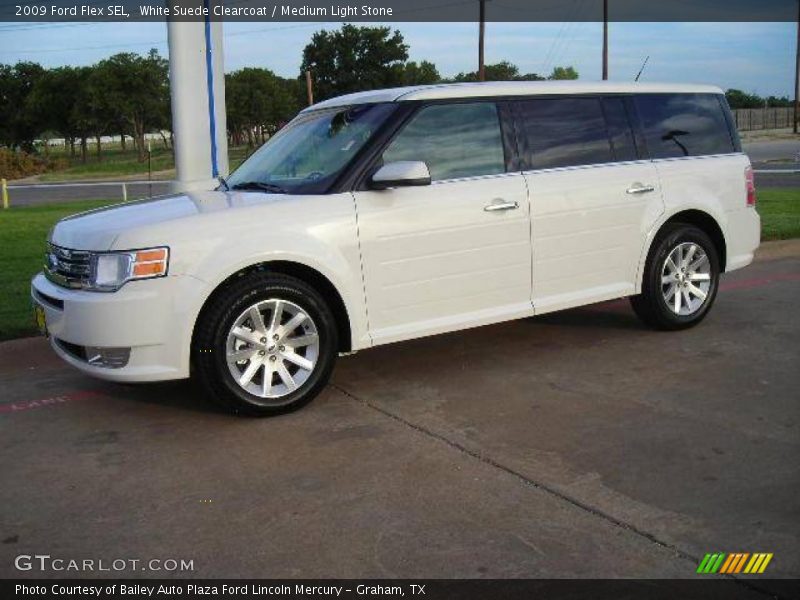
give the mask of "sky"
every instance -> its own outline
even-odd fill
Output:
[[[611,23],[609,27],[610,49],[610,80],[633,81],[646,56],[650,56],[641,81],[705,83],[766,95],[793,96],[797,27],[796,23]],[[167,32],[165,23],[4,23],[0,25],[0,63],[14,63],[20,60],[36,61],[46,66],[91,64],[118,51],[147,52],[152,46],[167,56]],[[522,73],[548,74],[554,66],[575,66],[583,80],[600,80],[601,72],[602,24],[587,22],[551,23],[488,23],[486,27],[486,63],[507,60],[517,65]],[[225,23],[225,72],[248,66],[265,67],[284,77],[297,77],[303,49],[315,30],[338,28],[342,23]],[[391,28],[400,30],[409,46],[410,60],[434,62],[443,77],[477,69],[477,25],[473,23],[390,23]]]

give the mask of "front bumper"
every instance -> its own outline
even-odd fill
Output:
[[[52,348],[65,361],[90,375],[107,380],[126,382],[168,380],[189,377],[189,357],[192,329],[205,284],[192,277],[170,277],[130,282],[115,293],[104,293],[65,289],[52,283],[40,273],[32,280],[31,291],[33,301],[44,309]],[[124,367],[115,368],[94,365],[83,359],[79,353],[68,351],[73,347],[130,348],[130,355]]]

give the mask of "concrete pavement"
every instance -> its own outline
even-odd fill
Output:
[[[37,552],[67,557],[193,558],[195,570],[180,576],[333,577],[691,577],[705,552],[773,552],[770,576],[800,577],[800,465],[799,340],[800,245],[795,241],[766,247],[765,260],[725,277],[714,311],[701,326],[682,333],[658,333],[643,328],[623,301],[374,349],[340,361],[328,390],[304,411],[271,420],[240,419],[221,414],[203,402],[197,390],[183,383],[125,387],[92,380],[61,364],[38,338],[0,344],[0,472],[0,576],[27,576],[12,569],[14,555]],[[772,589],[769,579],[741,575],[760,590]],[[756,590],[737,587],[746,596],[763,597]],[[117,576],[161,576],[165,573],[131,573]]]

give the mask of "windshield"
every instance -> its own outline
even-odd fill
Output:
[[[396,107],[395,103],[385,103],[332,108],[300,114],[243,163],[227,180],[228,189],[240,189],[284,193],[322,193],[328,188],[356,154],[365,145]]]

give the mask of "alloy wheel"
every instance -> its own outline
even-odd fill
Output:
[[[674,248],[667,257],[662,268],[661,289],[664,301],[671,311],[680,316],[688,316],[694,314],[703,306],[710,291],[712,282],[711,264],[705,251],[700,245],[694,242],[683,242]]]
[[[242,312],[230,328],[226,343],[226,361],[231,375],[238,385],[250,394],[263,399],[265,404],[280,405],[282,399],[298,389],[307,381],[316,367],[320,347],[318,330],[311,316],[297,304],[281,299],[268,299],[254,304]]]

